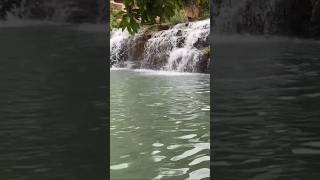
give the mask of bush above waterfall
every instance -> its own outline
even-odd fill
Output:
[[[182,9],[180,10],[176,10],[175,15],[172,17],[171,18],[169,22],[171,25],[175,25],[179,23],[182,23],[188,21],[188,18],[185,11]]]
[[[160,1],[148,0],[141,1],[129,0],[124,0],[125,9],[120,11],[113,15],[118,18],[113,22],[117,22],[115,26],[123,30],[127,29],[129,33],[133,34],[138,32],[139,27],[145,25],[166,23],[173,24],[184,22],[188,21],[189,17],[191,19],[198,18],[203,15],[208,16],[209,8],[209,0],[164,0]]]

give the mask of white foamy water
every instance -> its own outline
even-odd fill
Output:
[[[119,67],[114,67],[114,66],[109,69],[112,71],[129,71],[141,73],[145,75],[165,76],[196,76],[194,75],[203,76],[208,76],[207,74],[197,73],[182,72],[172,71],[157,70],[145,69],[132,69],[125,67],[127,68]]]
[[[183,28],[183,34],[181,34],[185,36],[185,42],[183,47],[180,47],[176,45],[170,53],[167,66],[169,70],[185,71],[190,68],[192,73],[196,70],[194,68],[196,65],[201,59],[202,51],[196,48],[196,44],[198,41],[202,42],[206,42],[210,32],[210,20],[203,20],[205,21],[194,22],[196,23],[191,23],[185,28]],[[175,28],[182,28],[181,25],[177,25],[179,26],[175,26]]]
[[[129,38],[129,33],[126,31],[118,30],[114,30],[116,31],[112,31],[110,35],[110,60],[111,64],[118,64],[122,56],[126,56],[125,55],[127,52],[127,42]]]

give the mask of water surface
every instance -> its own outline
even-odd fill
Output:
[[[226,180],[247,179],[272,180],[277,179],[289,180],[318,179],[320,175],[320,121],[320,43],[316,41],[275,38],[268,39],[261,37],[257,38],[253,37],[234,37],[227,39],[218,36],[215,44],[214,79],[214,90],[213,97],[215,105],[212,120],[212,136],[214,147],[213,178]]]
[[[105,58],[106,46],[105,33],[77,31],[75,26],[47,25],[33,24],[32,26],[24,24],[16,24],[12,26],[0,26],[0,33],[0,171],[0,179],[13,179],[17,180],[32,179],[66,179],[75,180],[102,179],[106,177],[107,167],[106,163],[108,155],[106,143],[107,139],[106,100],[107,95],[106,80]]]
[[[202,74],[181,73],[160,71],[142,70],[121,70],[112,70],[110,83],[111,89],[111,123],[110,127],[111,133],[111,169],[111,179],[202,179],[208,179],[209,173],[209,117],[210,113],[209,102],[209,76]]]

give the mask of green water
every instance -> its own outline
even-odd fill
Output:
[[[210,108],[209,104],[210,84],[209,75],[199,74],[188,74],[148,71],[118,70],[111,70],[110,82],[111,88],[111,123],[110,127],[111,153],[110,155],[111,159],[110,165],[111,179],[121,179],[125,180],[132,179],[209,179],[209,149],[210,143],[209,130]]]
[[[24,180],[28,179],[39,180],[62,179],[75,180],[96,180],[105,179],[108,156],[106,142],[108,135],[106,130],[107,126],[106,118],[107,108],[106,102],[107,94],[107,87],[106,71],[104,67],[106,46],[105,33],[101,27],[102,32],[82,31],[75,25],[44,24],[32,25],[22,22],[12,27],[0,26],[0,135],[0,180]],[[97,26],[88,24],[84,27],[92,28]]]

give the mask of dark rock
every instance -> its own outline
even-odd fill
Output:
[[[129,49],[129,56],[128,58],[132,61],[138,61],[142,59],[143,57],[144,51],[144,47],[147,40],[151,38],[151,36],[150,34],[146,34],[142,33],[143,34],[137,34],[132,38],[130,39],[128,43]]]
[[[181,37],[177,38],[177,47],[179,48],[183,47],[185,42],[185,38],[184,37]]]
[[[210,45],[209,40],[209,36],[208,36],[204,38],[198,38],[198,40],[192,45],[195,47],[199,49],[206,47],[208,47]]]
[[[201,55],[200,59],[196,65],[196,68],[195,68],[197,72],[204,73],[210,73],[210,48],[204,48],[206,49],[202,50],[202,57]]]
[[[140,66],[143,68],[158,70],[159,70],[166,65],[168,57],[169,57],[168,54],[164,53],[159,53],[157,54],[153,54],[151,59],[150,61],[144,61],[142,65]]]
[[[171,27],[170,26],[166,24],[160,24],[162,25],[157,25],[157,27],[158,31],[167,30]]]
[[[145,40],[151,39],[150,38],[153,36],[151,34],[147,34],[144,36]]]
[[[313,38],[320,37],[320,0],[308,0],[304,1],[292,0],[274,0],[270,1],[262,0],[245,0],[241,1],[237,0],[233,0],[229,1],[217,1],[213,2],[214,11],[212,11],[212,17],[215,22],[215,30],[224,33],[248,33],[258,35],[263,35],[268,34],[275,35],[279,35],[308,38]]]
[[[152,25],[146,26],[144,31],[147,32],[153,32],[158,31],[167,30],[171,27],[167,24],[154,24],[156,25]]]

